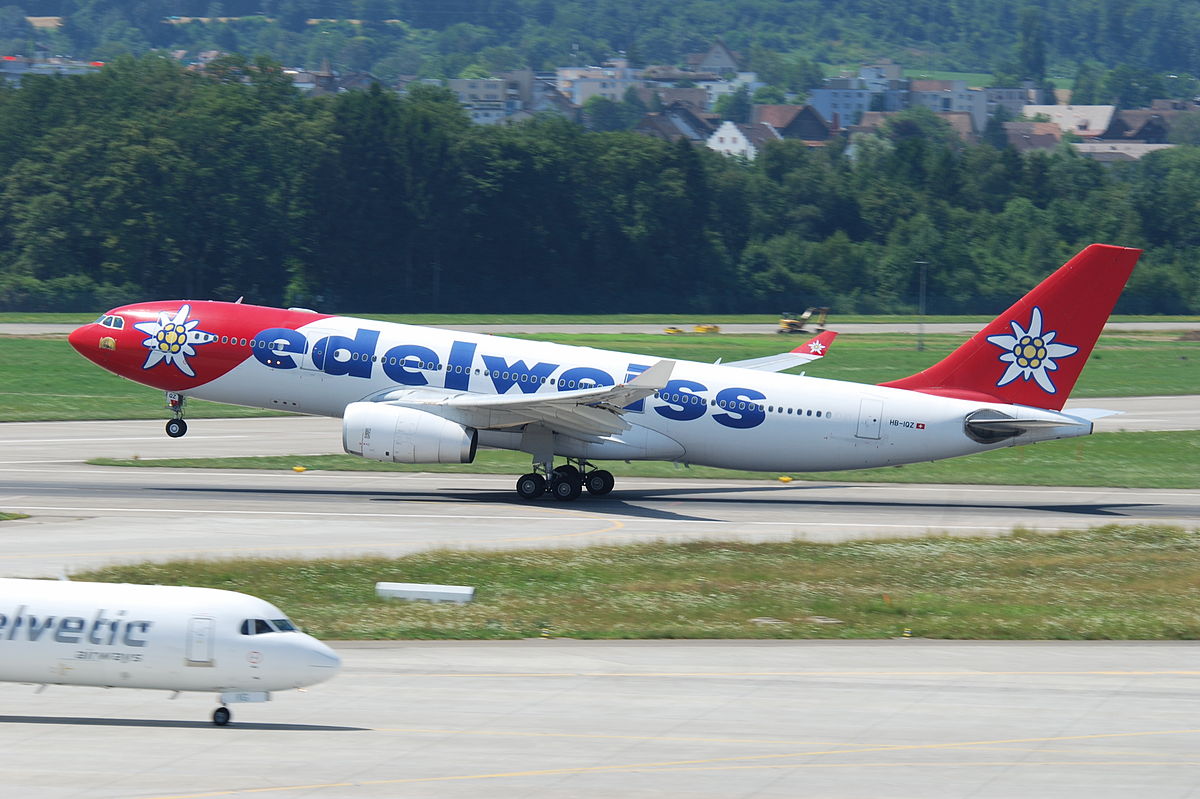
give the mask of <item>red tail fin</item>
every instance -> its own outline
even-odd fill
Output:
[[[1142,250],[1093,243],[1061,267],[995,320],[943,360],[918,374],[881,385],[932,394],[1061,410]]]

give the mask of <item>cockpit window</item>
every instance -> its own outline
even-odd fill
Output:
[[[108,328],[119,330],[123,329],[125,321],[122,317],[109,314],[105,314],[98,318],[95,323]]]
[[[297,631],[295,625],[290,620],[286,619],[277,619],[271,620],[274,627],[278,629],[278,631],[282,632]]]
[[[275,632],[278,631],[267,620],[261,619],[247,619],[242,622],[240,629],[241,634],[246,635],[256,635]]]

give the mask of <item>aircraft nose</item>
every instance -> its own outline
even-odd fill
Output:
[[[93,323],[81,326],[72,331],[68,337],[68,341],[73,348],[82,355],[88,355],[91,350],[96,348],[97,343]]]
[[[331,678],[339,671],[342,664],[341,658],[330,647],[314,638],[308,650],[307,661],[311,671],[315,672],[314,676],[321,681]]]

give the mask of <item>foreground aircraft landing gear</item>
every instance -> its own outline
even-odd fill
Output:
[[[186,422],[183,418],[184,407],[186,402],[186,397],[174,392],[166,392],[167,407],[173,414],[173,418],[167,421],[165,427],[166,433],[169,437],[176,438],[181,437],[186,434],[188,427]]]
[[[583,479],[583,486],[592,496],[602,496],[607,494],[613,490],[615,483],[615,479],[613,475],[606,470],[593,470],[585,475]]]
[[[226,706],[220,706],[213,711],[212,718],[213,723],[218,726],[224,726],[228,725],[231,719],[231,712]]]
[[[547,481],[541,474],[535,473],[528,473],[519,478],[516,486],[517,492],[522,499],[529,500],[535,499],[540,497],[547,491]]]
[[[584,459],[568,459],[568,463],[549,470],[549,464],[534,464],[535,471],[521,476],[517,481],[516,487],[518,495],[525,500],[534,500],[548,493],[559,501],[571,501],[579,498],[585,488],[591,496],[602,496],[612,491],[615,483],[613,475],[606,470],[596,469]]]

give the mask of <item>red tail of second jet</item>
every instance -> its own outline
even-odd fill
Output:
[[[1037,407],[1058,411],[1063,407],[1142,250],[1093,243],[1074,257],[963,345],[940,362],[912,376],[881,385],[937,395]]]

